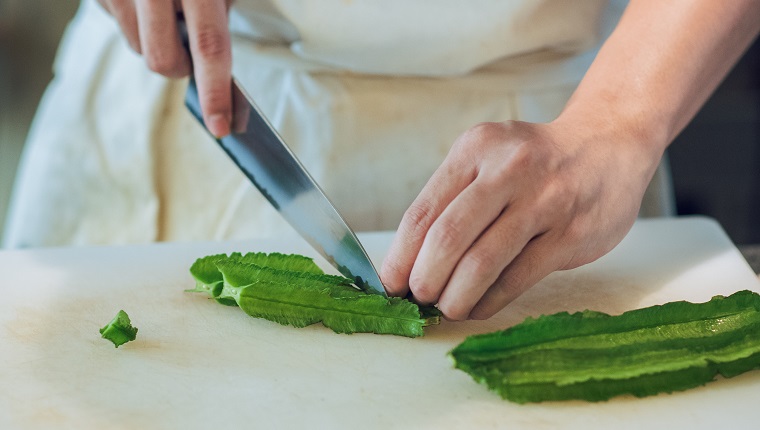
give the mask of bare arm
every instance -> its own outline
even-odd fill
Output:
[[[609,38],[561,115],[550,124],[534,124],[512,121],[478,124],[456,140],[447,158],[406,213],[382,269],[383,280],[390,294],[403,295],[410,291],[420,303],[437,303],[448,319],[488,318],[552,271],[573,268],[591,262],[610,251],[621,241],[635,220],[645,190],[667,145],[684,127],[760,31],[760,0],[719,2],[712,0],[632,0],[613,34]]]
[[[615,110],[606,114],[607,120],[625,123],[642,133],[642,141],[666,147],[689,122],[758,34],[760,30],[760,0],[733,0],[726,2],[707,0],[632,0],[616,29],[606,42],[561,116],[560,120],[571,119],[610,108]]]

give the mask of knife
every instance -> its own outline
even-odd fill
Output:
[[[356,286],[367,292],[385,296],[386,292],[375,268],[357,237],[315,181],[234,77],[232,81],[233,101],[233,115],[232,134],[215,140],[255,186],[289,224],[317,251],[343,275],[354,280]],[[191,76],[185,98],[185,104],[196,119],[205,127],[202,115],[195,78]]]

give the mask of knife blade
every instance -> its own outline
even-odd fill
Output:
[[[241,87],[237,80],[233,78],[232,86],[233,96],[233,121],[231,134],[215,140],[252,183],[281,215],[305,240],[344,276],[354,280],[356,286],[367,292],[385,296],[386,292],[375,268],[356,235],[305,168],[246,92]],[[193,115],[205,128],[195,80],[191,75],[186,94],[185,104]]]

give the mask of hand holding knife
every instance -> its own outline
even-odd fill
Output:
[[[185,102],[192,113],[275,208],[310,244],[344,275],[354,280],[359,287],[370,292],[385,295],[385,290],[376,271],[356,236],[308,173],[231,74],[231,51],[227,17],[230,0],[139,0],[129,1],[99,0],[102,6],[116,18],[133,49],[144,56],[151,69],[164,75],[178,77],[191,75]]]

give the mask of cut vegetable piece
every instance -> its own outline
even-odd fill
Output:
[[[216,261],[217,269],[222,276],[224,287],[232,285],[236,287],[244,286],[257,281],[265,281],[271,283],[300,283],[304,288],[317,289],[321,290],[327,288],[331,289],[335,297],[354,297],[365,293],[351,286],[352,281],[345,277],[326,274],[287,270],[270,267],[265,267],[240,260],[227,259]],[[225,296],[223,287],[218,296]]]
[[[222,261],[236,261],[282,270],[303,273],[323,274],[322,269],[310,258],[302,255],[258,252],[259,253],[248,253],[244,255],[240,253],[210,255],[196,260],[189,270],[196,281],[196,288],[188,291],[201,292],[206,292],[218,302],[225,305],[236,306],[236,302],[229,298],[220,298],[219,295],[223,286],[223,278],[215,263]]]
[[[222,304],[235,306],[236,302],[227,300],[219,301],[217,298],[223,285],[223,279],[216,266],[215,262],[229,258],[226,254],[216,254],[197,259],[190,268],[190,272],[196,281],[196,285],[195,289],[186,291],[201,292],[207,292],[213,298]]]
[[[718,296],[706,303],[697,304],[682,301],[630,311],[618,316],[589,311],[571,314],[563,313],[527,319],[522,323],[503,331],[470,337],[449,353],[458,367],[505,398],[518,403],[574,399],[599,401],[623,394],[632,394],[639,397],[682,390],[702,385],[714,379],[717,374],[731,377],[760,366],[760,295],[749,291],[740,291],[728,297]]]
[[[102,338],[109,340],[114,344],[116,348],[125,343],[135,340],[138,329],[132,326],[130,319],[126,312],[120,310],[110,323],[100,329],[100,331]]]
[[[251,316],[263,318],[285,325],[303,327],[319,322],[338,333],[371,332],[381,334],[395,334],[410,337],[423,336],[423,329],[430,321],[420,316],[419,306],[401,298],[388,298],[378,295],[368,294],[351,286],[349,279],[337,276],[281,271],[236,261],[219,261],[217,265],[224,278],[224,286],[219,298],[233,298],[244,311]]]
[[[238,305],[251,316],[265,318],[279,323],[302,327],[319,322],[339,333],[368,332],[416,337],[423,335],[423,327],[440,323],[441,312],[432,306],[422,307],[401,298],[389,298],[364,292],[352,285],[352,280],[344,277],[325,274],[310,258],[298,255],[251,253],[244,255],[234,253],[228,256],[224,254],[213,255],[198,259],[192,266],[190,270],[196,281],[196,288],[190,291],[206,293],[220,303],[230,305]]]

